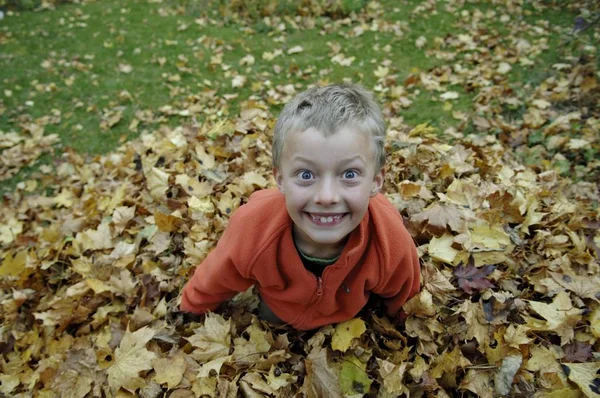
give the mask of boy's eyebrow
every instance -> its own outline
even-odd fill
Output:
[[[365,159],[360,155],[356,155],[347,159],[342,160],[341,163],[346,164],[346,163],[350,163],[355,160],[359,160],[363,162],[364,163],[366,163]]]
[[[341,160],[340,164],[345,164],[350,163],[356,160],[359,160],[366,164],[366,162],[363,156],[359,155],[355,155],[355,156],[345,159]],[[291,158],[292,162],[297,161],[301,161],[312,165],[314,162],[313,160],[306,158],[302,156],[295,156]]]

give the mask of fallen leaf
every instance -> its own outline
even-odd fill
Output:
[[[458,279],[458,283],[461,289],[471,296],[475,290],[482,290],[494,287],[494,284],[485,278],[492,273],[495,269],[494,265],[489,265],[479,268],[474,267],[471,263],[466,265],[461,265],[454,269],[454,274]]]
[[[148,327],[145,327],[134,332],[126,331],[119,346],[115,351],[115,360],[112,366],[107,370],[108,383],[114,395],[121,387],[133,393],[138,389],[146,385],[144,379],[139,376],[139,372],[146,370],[152,369],[152,360],[156,358],[156,353],[147,350],[145,346],[155,336],[155,331]]]
[[[356,318],[340,323],[335,327],[335,331],[332,337],[331,347],[335,350],[343,352],[347,351],[351,346],[354,339],[359,337],[366,331],[366,327],[364,321],[358,318]]]

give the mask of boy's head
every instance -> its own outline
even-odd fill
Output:
[[[314,88],[300,94],[285,106],[275,126],[273,149],[273,162],[275,179],[279,188],[286,198],[286,206],[294,225],[294,236],[298,248],[306,254],[315,256],[328,257],[339,254],[349,233],[359,225],[367,210],[369,199],[379,192],[383,183],[383,166],[385,161],[384,144],[386,127],[381,112],[372,95],[358,85],[332,85],[326,87]]]
[[[313,88],[299,94],[295,97],[285,106],[280,115],[275,126],[272,150],[272,161],[275,168],[280,167],[281,159],[284,143],[289,134],[296,132],[302,132],[312,127],[328,137],[334,134],[341,128],[345,126],[351,126],[368,136],[372,141],[375,165],[378,170],[384,167],[385,161],[385,154],[384,147],[386,132],[386,125],[381,111],[372,94],[359,85],[353,84],[342,84]]]

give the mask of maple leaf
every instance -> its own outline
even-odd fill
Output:
[[[600,362],[593,362],[591,363],[565,363],[561,364],[562,369],[569,379],[575,383],[584,393],[587,397],[592,397],[600,395]]]
[[[411,216],[411,221],[418,223],[425,222],[427,227],[434,233],[440,235],[445,231],[447,227],[456,232],[466,232],[466,223],[461,212],[456,205],[450,204],[440,204],[436,203],[420,213]]]
[[[494,271],[495,267],[492,265],[487,265],[481,268],[477,268],[470,264],[466,265],[460,265],[454,270],[454,274],[458,279],[459,287],[468,294],[472,295],[475,290],[482,290],[494,287],[494,286],[486,277]]]
[[[406,314],[418,317],[425,318],[431,317],[435,315],[437,307],[433,303],[433,296],[429,291],[424,289],[405,303],[402,307]]]
[[[533,339],[527,337],[526,333],[530,330],[525,325],[518,325],[510,324],[507,328],[503,336],[504,340],[509,346],[514,348],[519,349],[521,344],[527,344],[533,341]]]
[[[379,373],[383,381],[383,386],[386,392],[395,396],[399,396],[405,393],[409,393],[409,389],[403,382],[407,366],[406,362],[396,365],[388,361],[377,358],[377,362],[379,369]]]
[[[330,364],[328,351],[326,348],[320,347],[312,350],[307,357],[305,361],[306,375],[303,389],[307,397],[314,398],[326,396],[335,397],[342,397],[338,380],[339,376]]]
[[[527,326],[533,330],[544,331],[551,331],[557,333],[561,338],[561,342],[565,344],[571,341],[574,336],[574,332],[573,328],[581,319],[582,310],[574,307],[567,293],[561,290],[556,296],[551,304],[547,304],[529,300],[529,304],[535,312],[542,316],[547,321],[541,321],[531,317],[526,317],[527,322]]]
[[[600,338],[600,307],[597,307],[596,309],[591,312],[589,317],[590,327],[592,335],[596,338]]]
[[[139,372],[146,370],[152,369],[152,360],[156,358],[156,353],[149,351],[145,348],[146,344],[153,338],[156,332],[147,326],[132,333],[127,330],[119,346],[115,351],[115,360],[113,364],[107,371],[109,385],[114,395],[121,387],[133,393],[138,389],[146,385],[145,381],[139,376]]]
[[[294,383],[297,381],[297,377],[292,375],[288,373],[285,373],[280,370],[274,365],[272,365],[267,376],[266,375],[266,380],[269,386],[273,391],[277,391]]]
[[[254,354],[261,354],[266,353],[270,350],[271,346],[267,333],[258,326],[258,323],[254,322],[244,332],[249,336],[248,340],[243,337],[236,337],[234,340],[234,358],[239,361],[256,361],[256,357],[253,357]]]
[[[490,341],[489,333],[490,334],[485,320],[485,316],[480,303],[473,303],[469,300],[465,300],[457,311],[457,313],[462,313],[468,326],[467,332],[465,337],[468,339],[475,338],[482,347]]]
[[[471,391],[479,397],[484,398],[493,398],[494,395],[491,386],[491,377],[490,372],[483,370],[469,369],[467,373],[461,382],[459,388],[462,389]]]
[[[339,381],[341,390],[344,396],[354,396],[368,393],[372,381],[366,373],[366,365],[353,355],[344,357],[340,371]]]
[[[565,353],[565,360],[569,362],[586,362],[592,358],[592,345],[578,341],[564,345],[563,349]]]
[[[196,329],[194,334],[186,339],[195,347],[197,348],[192,354],[194,358],[200,361],[208,361],[229,355],[231,345],[231,320],[225,320],[221,315],[209,313],[206,317],[204,323],[200,328]]]
[[[433,237],[430,241],[428,249],[428,252],[431,257],[432,258],[441,262],[450,264],[454,264],[456,258],[459,253],[460,252],[453,247],[454,241],[454,237],[446,233],[439,238]]]
[[[183,352],[176,352],[174,355],[167,358],[156,358],[151,362],[156,374],[153,379],[160,384],[167,384],[168,388],[172,389],[178,385],[183,378],[184,373],[186,369],[185,358]]]
[[[598,287],[600,286],[600,276],[596,275],[586,276],[575,275],[571,273],[563,274],[553,272],[549,272],[550,274],[557,283],[563,287],[573,292],[581,298],[588,298],[600,303],[600,295]]]
[[[205,363],[199,368],[197,376],[199,378],[207,378],[211,376],[211,373],[218,375],[220,374],[220,371],[224,363],[229,362],[233,360],[233,355],[227,355],[229,356],[220,357],[212,360]]]
[[[452,350],[445,351],[442,355],[436,357],[432,365],[431,375],[435,378],[439,378],[445,374],[455,374],[457,369],[466,367],[471,365],[471,362],[463,355],[458,347],[456,347]]]
[[[334,333],[332,337],[331,347],[336,350],[343,352],[347,351],[350,347],[354,339],[359,337],[366,331],[366,327],[364,321],[358,318],[355,318],[336,325]]]

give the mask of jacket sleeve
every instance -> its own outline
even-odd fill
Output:
[[[223,302],[233,297],[236,293],[245,291],[256,282],[252,279],[243,275],[236,261],[235,251],[238,247],[239,236],[244,232],[238,228],[234,227],[231,217],[229,225],[219,241],[216,247],[196,269],[193,276],[183,288],[180,310],[198,314],[213,311]]]
[[[401,316],[401,306],[413,296],[419,292],[420,288],[420,263],[414,243],[410,240],[408,249],[395,261],[389,261],[396,266],[383,273],[381,281],[379,285],[373,292],[385,299],[384,302],[386,309],[387,315],[393,318]]]

